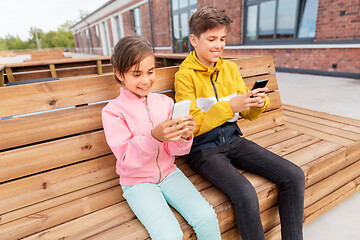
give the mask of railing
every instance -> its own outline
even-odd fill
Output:
[[[110,56],[98,56],[94,57],[71,59],[51,60],[37,61],[21,63],[5,64],[5,66],[1,66],[0,87],[4,86],[8,83],[21,81],[45,79],[59,79],[71,77],[97,75],[109,74],[113,72],[110,60]],[[186,58],[187,54],[163,54],[155,53],[157,67],[180,65],[182,61]],[[231,55],[223,57],[227,59],[242,58],[247,58],[251,56],[234,56]],[[250,57],[257,57],[253,55]]]

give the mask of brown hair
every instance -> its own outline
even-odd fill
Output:
[[[149,42],[143,37],[136,35],[130,35],[121,38],[117,43],[114,48],[113,53],[111,57],[111,62],[114,70],[117,70],[119,74],[123,77],[129,71],[131,67],[135,65],[139,66],[140,62],[147,56],[154,56],[152,48]],[[114,77],[120,82],[121,82],[116,76]],[[155,56],[154,59],[155,62]]]
[[[195,35],[196,37],[200,37],[200,35],[210,29],[212,29],[219,26],[226,26],[228,31],[229,29],[230,31],[230,25],[233,21],[225,14],[225,10],[222,10],[212,7],[207,6],[197,10],[190,18],[189,21],[189,25],[190,33]]]

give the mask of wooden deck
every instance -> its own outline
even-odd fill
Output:
[[[115,159],[106,143],[101,124],[101,109],[107,103],[100,103],[118,96],[120,87],[111,74],[91,77],[70,79],[0,88],[0,118],[31,113],[32,114],[0,121],[0,239],[149,239],[148,234],[124,200],[115,170]],[[251,86],[255,80],[266,77],[270,79],[269,83],[271,104],[265,113],[257,120],[250,122],[241,118],[238,123],[247,138],[301,166],[306,176],[305,209],[304,224],[308,223],[347,198],[360,189],[360,121],[287,105],[282,105],[277,85],[272,58],[268,56],[235,60],[247,85]],[[214,186],[199,175],[194,173],[183,158],[178,158],[175,162],[201,193],[214,207],[218,217],[223,239],[240,239],[235,224],[233,209],[229,199]],[[267,239],[280,239],[280,229],[277,202],[277,186],[263,178],[250,173],[243,172],[255,187],[259,198],[262,221]],[[173,75],[177,70],[176,66],[156,70],[158,82],[153,91],[173,89]],[[196,239],[193,230],[178,213],[174,211],[184,233],[184,239]],[[49,112],[40,111],[57,110]]]

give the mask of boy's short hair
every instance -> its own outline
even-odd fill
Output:
[[[210,29],[212,29],[219,26],[223,26],[227,27],[227,30],[230,30],[230,25],[233,21],[225,14],[225,10],[219,9],[212,7],[207,6],[197,10],[190,18],[189,21],[189,25],[190,33],[195,35],[196,37],[200,37],[200,35]]]
[[[150,43],[143,37],[136,35],[131,35],[120,38],[114,48],[114,50],[111,56],[111,62],[114,70],[116,69],[120,75],[120,76],[124,77],[125,74],[129,71],[132,66],[136,65],[138,66],[143,59],[148,56],[154,56],[154,52],[153,51]],[[115,76],[118,81],[120,80]],[[153,60],[155,61],[155,56]]]

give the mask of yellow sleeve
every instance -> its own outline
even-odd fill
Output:
[[[194,84],[191,79],[190,75],[186,76],[179,72],[175,74],[175,83],[174,81],[175,88],[175,98],[176,102],[187,99],[191,99],[191,104],[190,113],[195,119],[196,124],[196,128],[194,132],[194,136],[197,136],[207,132],[221,125],[235,116],[231,109],[228,101],[220,101],[213,105],[207,112],[203,112],[196,104],[196,93]]]

